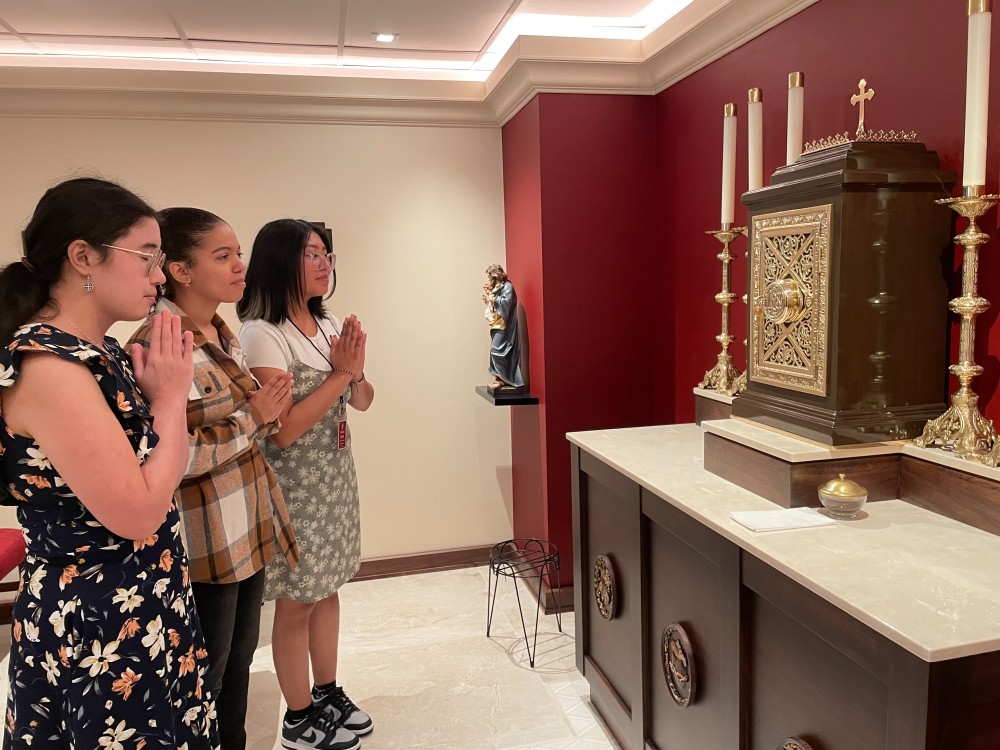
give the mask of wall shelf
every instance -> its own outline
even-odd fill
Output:
[[[475,386],[476,393],[488,401],[495,406],[537,405],[539,401],[538,397],[527,393],[512,393],[501,390],[495,391],[487,386]]]

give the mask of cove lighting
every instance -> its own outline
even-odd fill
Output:
[[[418,53],[407,59],[389,51],[379,53],[374,45],[398,44],[400,33],[371,32],[367,54],[331,54],[330,49],[303,45],[277,44],[263,52],[260,45],[204,42],[184,47],[179,39],[150,40],[125,38],[69,37],[39,42],[31,53],[0,42],[0,58],[4,65],[22,65],[32,67],[59,67],[72,65],[69,60],[80,60],[79,66],[112,66],[117,60],[128,60],[128,66],[145,69],[182,70],[205,68],[251,66],[255,69],[284,69],[307,75],[351,75],[361,77],[365,71],[389,71],[389,78],[439,78],[443,80],[485,81],[519,37],[542,36],[640,41],[695,0],[645,0],[645,8],[631,16],[574,16],[515,12],[494,36],[491,44],[472,61],[460,53],[447,53],[443,59],[435,59],[432,52]],[[733,0],[698,0],[699,3],[725,5]]]

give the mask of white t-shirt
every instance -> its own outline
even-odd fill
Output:
[[[289,319],[277,325],[261,319],[249,320],[242,325],[239,336],[240,342],[246,356],[246,363],[249,368],[273,368],[289,371],[293,361],[298,361],[307,366],[320,371],[331,371],[330,356],[330,336],[341,334],[341,322],[332,315],[326,319],[317,319],[318,329],[315,337],[306,337]]]

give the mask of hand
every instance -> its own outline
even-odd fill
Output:
[[[352,379],[359,377],[364,364],[366,335],[362,330],[356,317],[352,314],[344,322],[340,336],[331,336],[331,363],[335,369],[347,370],[353,374]]]
[[[362,338],[360,346],[360,363],[357,370],[355,372],[355,383],[362,377],[365,366],[366,356],[367,334],[361,327],[360,321],[357,321],[358,330],[361,332]]]
[[[193,332],[182,330],[181,319],[168,310],[164,310],[153,316],[148,351],[139,344],[132,345],[131,352],[136,379],[141,390],[151,404],[161,401],[175,400],[185,402],[193,381]]]
[[[257,420],[262,423],[270,423],[274,421],[281,415],[291,402],[293,374],[289,372],[273,378],[259,389],[248,394],[249,405]]]

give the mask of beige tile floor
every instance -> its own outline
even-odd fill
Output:
[[[512,581],[502,578],[490,638],[485,637],[487,567],[351,583],[342,588],[342,626],[339,680],[351,697],[373,716],[377,728],[363,740],[363,750],[613,750],[617,748],[590,705],[588,685],[574,666],[573,613],[563,615],[563,633],[558,633],[555,615],[541,617],[535,669],[529,667]],[[265,605],[260,644],[253,664],[247,725],[250,750],[280,749],[277,737],[283,705],[271,662],[270,643],[272,605]],[[534,600],[522,587],[521,598],[530,627],[533,623]],[[0,701],[6,698],[6,659],[1,666]]]

